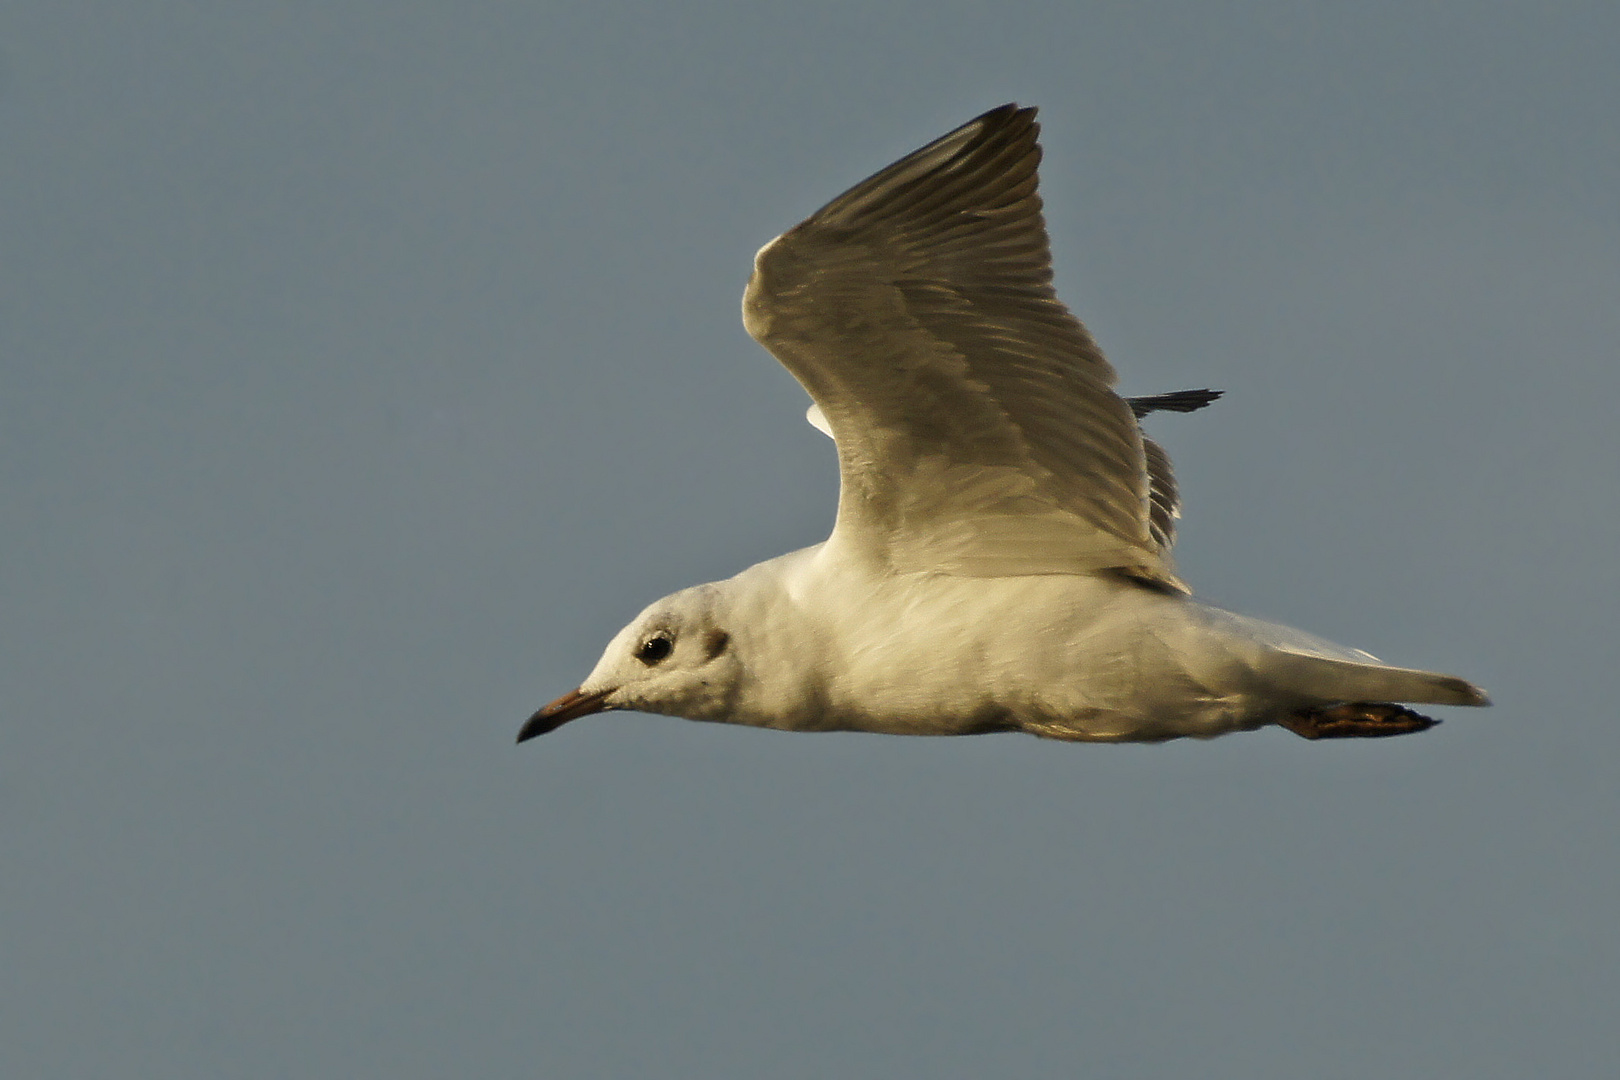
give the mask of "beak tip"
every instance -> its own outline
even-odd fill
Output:
[[[520,744],[547,733],[564,723],[566,719],[558,719],[548,714],[548,709],[542,709],[529,718],[521,727],[516,738],[516,743]]]
[[[520,728],[516,740],[517,745],[552,731],[566,723],[582,716],[603,711],[608,707],[603,703],[612,689],[588,694],[577,690],[562,697],[534,713]]]

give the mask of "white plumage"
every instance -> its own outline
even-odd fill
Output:
[[[810,421],[836,439],[842,483],[836,522],[828,541],[658,601],[616,636],[582,687],[533,715],[519,741],[589,713],[620,708],[789,730],[849,730],[942,735],[1014,730],[1061,739],[1150,741],[1282,724],[1308,737],[1396,735],[1433,725],[1395,702],[1483,705],[1485,694],[1460,678],[1384,665],[1370,655],[1196,602],[1169,558],[1178,497],[1167,454],[1142,436],[1138,417],[1155,409],[1193,410],[1217,396],[1204,390],[1128,401],[1113,391],[1114,372],[1081,323],[1055,298],[1036,175],[1040,156],[1033,110],[1008,105],[992,111],[880,171],[761,249],[743,300],[745,326],[811,393]]]

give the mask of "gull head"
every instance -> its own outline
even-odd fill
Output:
[[[737,659],[724,594],[719,586],[710,584],[686,589],[653,603],[614,637],[582,686],[537,711],[519,730],[518,743],[547,733],[578,717],[611,710],[632,710],[703,720],[724,719],[736,697],[745,672]]]

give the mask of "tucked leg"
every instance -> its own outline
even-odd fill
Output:
[[[1395,736],[1428,730],[1440,722],[1393,703],[1355,702],[1298,710],[1279,721],[1280,725],[1306,739],[1363,738]]]

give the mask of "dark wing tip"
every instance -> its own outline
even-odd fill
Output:
[[[1127,399],[1137,420],[1155,411],[1168,411],[1188,413],[1205,407],[1224,395],[1223,391],[1207,389],[1196,389]]]
[[[1038,110],[1035,106],[1021,107],[1014,102],[1009,102],[986,111],[958,128],[958,132],[980,125],[989,131],[1008,124],[1013,121],[1033,122]],[[950,138],[949,134],[942,138]]]
[[[1007,157],[1010,150],[1012,159],[1031,158],[1027,167],[1031,173],[1039,159],[1037,109],[1009,103],[991,109],[864,179],[818,210],[805,224],[815,223],[853,227],[872,215],[883,217],[893,210],[897,198],[903,206],[907,195],[923,191],[937,194],[949,174],[967,178],[969,189],[997,174],[1008,172]]]

